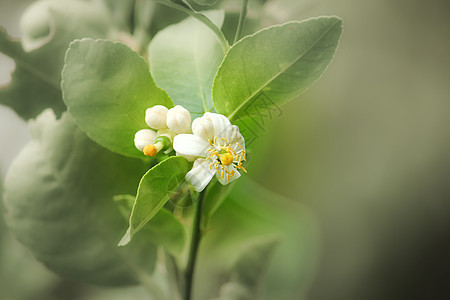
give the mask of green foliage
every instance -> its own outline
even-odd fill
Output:
[[[196,19],[190,17],[179,23],[172,25],[161,31],[153,38],[149,48],[149,56],[151,71],[156,83],[168,93],[176,104],[182,105],[190,111],[198,114],[213,110],[212,96],[211,93],[213,80],[219,66],[224,56],[219,42],[213,32]],[[224,11],[210,11],[205,13],[219,28],[223,25]]]
[[[316,243],[314,217],[303,207],[268,191],[243,176],[235,183],[223,186],[215,178],[200,197],[204,198],[201,220],[191,215],[197,210],[187,207],[196,196],[185,181],[186,174],[193,166],[186,158],[168,153],[158,156],[162,161],[153,166],[133,144],[136,131],[149,127],[145,122],[145,110],[155,105],[170,107],[181,104],[195,116],[214,110],[234,121],[258,117],[296,97],[318,79],[332,59],[342,31],[341,20],[335,17],[324,17],[270,27],[242,39],[230,48],[225,35],[241,37],[248,1],[234,1],[242,11],[228,11],[227,29],[223,31],[225,12],[221,10],[198,12],[190,4],[214,6],[217,0],[153,0],[116,2],[108,0],[100,2],[44,0],[33,3],[23,16],[21,23],[24,34],[20,43],[11,39],[4,30],[0,30],[0,51],[14,59],[16,66],[11,83],[0,91],[0,103],[10,106],[25,119],[39,115],[30,125],[32,140],[17,157],[8,173],[3,191],[8,226],[19,241],[50,269],[61,275],[93,284],[116,286],[142,283],[156,299],[177,298],[182,290],[190,291],[199,239],[204,237],[199,254],[210,253],[205,257],[199,256],[195,283],[208,282],[208,298],[249,300],[261,297],[281,299],[277,289],[303,291],[312,267]],[[260,18],[246,28],[248,33],[268,21]],[[167,7],[190,16],[179,23],[180,15],[170,16]],[[256,3],[260,14],[265,8],[262,0]],[[192,230],[192,236],[186,234],[186,229]],[[231,253],[238,254],[233,262]]]
[[[150,169],[142,178],[139,184],[138,192],[136,198],[129,221],[130,225],[128,231],[119,243],[122,246],[128,244],[133,236],[138,231],[153,218],[168,200],[171,196],[171,192],[184,181],[185,174],[189,171],[189,163],[184,157],[176,156],[167,159]],[[181,235],[181,239],[180,243],[184,243]]]
[[[145,113],[146,109],[158,104],[171,108],[173,104],[167,93],[156,86],[150,74],[146,61],[135,52],[126,46],[120,43],[102,40],[83,39],[75,41],[71,44],[67,52],[62,77],[63,98],[68,107],[69,111],[81,129],[86,132],[88,136],[101,145],[117,153],[133,157],[143,157],[142,153],[136,149],[133,142],[135,133],[142,128],[149,128],[145,121]]]
[[[156,257],[156,247],[144,235],[129,247],[117,248],[116,244],[127,223],[111,200],[113,195],[131,193],[136,190],[138,180],[147,167],[142,162],[113,154],[89,140],[76,126],[69,115],[64,114],[61,120],[57,120],[51,111],[46,111],[30,124],[33,139],[21,152],[11,166],[5,181],[4,199],[7,213],[6,218],[7,224],[18,240],[31,250],[36,258],[61,275],[95,284],[110,285],[125,285],[137,283],[137,275],[152,270]]]
[[[45,108],[52,108],[58,116],[66,109],[62,101],[60,87],[61,71],[64,61],[64,54],[69,44],[73,39],[85,37],[100,38],[108,37],[111,23],[106,12],[95,4],[79,1],[70,1],[48,0],[46,1],[39,1],[30,6],[21,19],[21,25],[23,32],[22,44],[26,51],[22,49],[20,43],[11,39],[3,28],[0,29],[0,51],[15,60],[16,68],[12,76],[12,82],[0,90],[0,103],[11,107],[20,117],[27,119],[35,117]]]
[[[306,89],[320,77],[332,59],[339,41],[342,29],[341,20],[335,17],[321,17],[300,22],[292,22],[262,30],[251,36],[246,37],[234,45],[227,53],[217,73],[213,87],[213,98],[215,107],[218,113],[224,114],[233,120],[263,114],[268,110],[272,109],[293,99]]]

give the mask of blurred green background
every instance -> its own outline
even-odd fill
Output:
[[[264,125],[254,142],[253,163],[248,169],[251,177],[272,191],[307,205],[317,216],[320,227],[320,246],[317,270],[306,298],[314,300],[343,299],[450,299],[450,2],[446,0],[417,1],[413,0],[332,0],[324,1],[274,0],[265,5],[266,12],[277,12],[271,24],[321,15],[337,15],[344,20],[344,33],[334,60],[323,77],[298,99],[282,107],[282,113],[264,119]],[[0,297],[7,294],[9,299],[43,299],[38,295],[52,295],[57,299],[69,299],[66,294],[54,289],[57,279],[31,258],[30,254],[12,239],[2,224],[0,230]],[[30,138],[25,125],[9,108],[0,107],[0,170],[3,177],[12,159]],[[19,35],[17,27],[20,14],[30,1],[10,1],[1,2],[0,23],[14,35]],[[0,55],[1,82],[6,82],[12,64]],[[104,294],[88,299],[117,299]],[[71,282],[63,283],[75,290],[77,285]],[[73,293],[75,299],[82,296]]]

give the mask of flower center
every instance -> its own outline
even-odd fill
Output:
[[[221,163],[226,166],[231,165],[233,162],[233,155],[229,153],[225,153],[221,155],[220,158]]]
[[[209,140],[208,141],[211,147],[206,150],[210,153],[206,159],[211,161],[209,167],[211,170],[215,169],[219,178],[226,178],[229,182],[231,177],[235,175],[235,170],[227,167],[233,165],[235,169],[240,169],[245,172],[247,172],[242,165],[242,161],[246,161],[245,153],[245,149],[238,143],[235,145],[241,149],[235,151],[232,146],[227,139],[223,138],[219,139],[216,136],[213,141]]]

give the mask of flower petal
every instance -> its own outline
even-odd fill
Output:
[[[220,114],[212,113],[207,112],[203,115],[207,117],[212,121],[214,129],[214,137],[229,139],[232,128],[232,124],[230,123],[229,119],[225,117],[226,116]]]
[[[242,175],[235,169],[237,168],[231,166],[227,169],[231,172],[234,170],[235,171],[234,175],[229,178],[230,180],[228,181],[225,174],[224,178],[220,178],[222,177],[218,175],[216,176],[218,180],[222,185],[226,185],[239,178]]]
[[[179,134],[174,137],[173,147],[177,153],[184,155],[193,156],[203,156],[203,157],[207,156],[207,150],[210,146],[208,142],[201,138],[192,134]]]
[[[214,175],[215,171],[214,168],[212,171],[209,167],[210,163],[209,161],[206,161],[197,167],[195,167],[188,172],[185,177],[186,181],[188,181],[193,187],[195,191],[200,192],[206,187],[211,180]]]

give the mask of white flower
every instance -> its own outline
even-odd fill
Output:
[[[164,129],[168,128],[166,121],[168,110],[165,106],[160,105],[156,105],[152,107],[147,109],[145,115],[145,121],[149,127],[153,128],[154,129]]]
[[[148,129],[143,129],[136,132],[135,136],[134,141],[136,148],[140,150],[141,151],[149,144],[154,144],[157,135],[155,131]]]
[[[170,109],[167,113],[167,118],[166,122],[168,128],[177,134],[186,133],[190,133],[191,117],[189,111],[187,110],[183,107],[179,105],[176,105],[176,106]]]
[[[239,168],[246,172],[241,163],[246,160],[245,153],[245,144],[243,136],[241,135],[237,126],[231,124],[229,120],[225,116],[214,113],[205,113],[201,120],[195,120],[193,126],[193,134],[180,134],[175,136],[173,147],[178,154],[199,157],[194,163],[192,170],[187,173],[185,178],[193,187],[198,192],[202,191],[210,181],[215,174],[220,183],[225,185],[235,180],[240,177]],[[198,124],[202,124],[200,129],[197,128]]]

